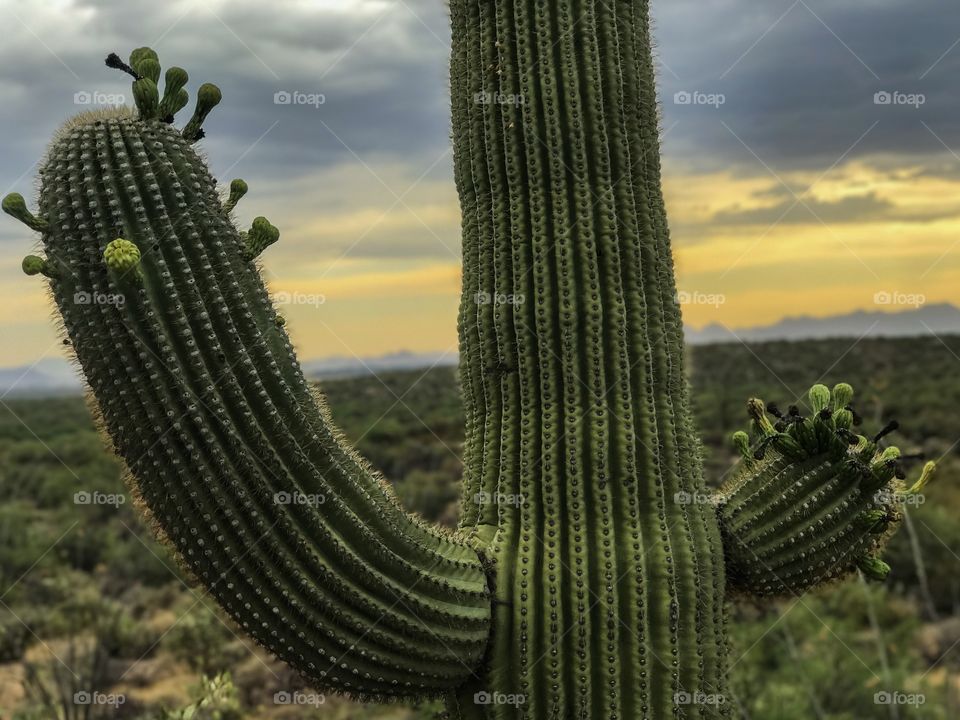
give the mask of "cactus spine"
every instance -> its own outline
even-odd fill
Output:
[[[201,85],[195,112],[181,133],[170,124],[187,103],[186,72],[171,67],[160,97],[160,60],[148,47],[106,63],[132,75],[138,114],[123,110],[79,116],[60,131],[43,166],[38,216],[17,196],[7,196],[2,208],[42,234],[46,258],[28,256],[23,270],[48,279],[65,328],[114,444],[146,508],[193,573],[247,632],[317,684],[366,698],[445,696],[457,718],[711,718],[725,716],[725,597],[731,591],[761,595],[792,593],[859,568],[876,578],[885,572],[876,554],[899,520],[897,498],[877,500],[877,491],[897,489],[898,451],[853,434],[850,386],[811,389],[812,416],[781,415],[753,400],[754,437],[738,432],[734,443],[746,455],[736,479],[714,496],[704,486],[683,371],[682,334],[660,178],[656,104],[647,7],[645,2],[450,0],[453,31],[451,74],[456,181],[463,210],[463,294],[460,313],[461,373],[467,421],[462,524],[457,536],[441,533],[404,514],[386,487],[342,442],[306,382],[254,263],[281,232],[263,217],[241,234],[229,218],[248,186],[235,180],[224,198],[191,145],[203,136],[202,122],[222,97],[215,85]],[[908,492],[920,492],[929,470]]]

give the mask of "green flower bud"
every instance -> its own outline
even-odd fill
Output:
[[[229,197],[225,204],[225,209],[228,213],[233,210],[239,201],[248,192],[248,187],[245,181],[241,179],[234,179],[230,185],[230,192]]]
[[[879,558],[868,556],[864,556],[857,560],[857,567],[870,579],[878,581],[882,581],[888,576],[891,569],[889,565]]]
[[[48,261],[35,255],[27,255],[22,262],[22,269],[25,274],[29,276],[33,276],[38,274],[42,274],[50,279],[56,275],[54,269]]]
[[[146,59],[149,59],[158,62],[158,57],[155,51],[148,47],[141,47],[132,51],[129,57],[129,65],[135,69],[139,63]]]
[[[104,260],[109,270],[122,276],[138,271],[141,258],[140,251],[134,243],[122,238],[117,238],[107,245],[104,252]]]
[[[157,60],[149,58],[145,58],[133,67],[141,77],[151,79],[155,84],[159,83],[161,68],[159,63]]]
[[[832,396],[832,406],[835,411],[846,407],[853,400],[854,392],[852,386],[846,383],[839,383],[833,387]]]
[[[135,102],[141,119],[148,120],[156,118],[158,112],[159,94],[156,83],[152,79],[146,78],[142,78],[133,82],[133,93]]]
[[[818,413],[830,406],[831,392],[825,385],[817,384],[812,387],[809,391],[809,399],[813,413]]]
[[[732,441],[734,446],[743,458],[751,458],[752,454],[750,448],[750,441],[748,433],[742,431],[738,431],[732,434]]]
[[[5,213],[19,220],[32,229],[39,232],[44,231],[47,227],[46,221],[33,215],[28,209],[23,196],[18,193],[10,193],[4,197],[0,206]]]
[[[196,108],[193,115],[182,131],[183,136],[192,143],[203,136],[201,127],[208,114],[222,99],[221,90],[215,85],[206,82],[198,88]]]

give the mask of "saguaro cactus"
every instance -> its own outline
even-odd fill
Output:
[[[221,91],[201,85],[195,114],[180,133],[170,123],[186,102],[186,72],[170,68],[161,98],[157,54],[141,47],[125,63],[113,54],[107,64],[131,74],[138,109],[83,114],[63,126],[42,168],[38,214],[31,214],[20,196],[6,197],[2,208],[41,233],[46,257],[28,256],[23,269],[46,278],[107,430],[147,511],[190,569],[247,632],[320,686],[367,698],[444,696],[454,718],[705,718],[725,715],[725,599],[729,593],[791,594],[857,569],[882,577],[877,551],[898,521],[897,451],[854,434],[850,386],[811,389],[808,418],[794,407],[785,415],[751,400],[754,434],[734,438],[747,456],[733,481],[714,495],[704,485],[683,370],[682,335],[660,179],[656,105],[646,2],[451,0],[453,39],[451,73],[456,180],[463,209],[463,294],[460,313],[461,375],[467,419],[462,524],[456,536],[427,527],[401,510],[387,486],[342,441],[306,382],[254,262],[280,232],[263,217],[239,233],[229,215],[248,187],[234,180],[225,199],[192,147]]]

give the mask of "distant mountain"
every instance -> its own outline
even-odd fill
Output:
[[[452,366],[457,364],[459,355],[455,352],[443,353],[413,353],[406,350],[373,358],[340,357],[301,362],[302,370],[307,378],[325,379],[373,374],[387,371],[426,368],[437,366]]]
[[[846,337],[900,337],[935,334],[960,334],[960,309],[949,303],[928,305],[919,308],[892,313],[877,311],[858,311],[847,314],[820,318],[808,316],[789,317],[771,325],[737,329],[732,330],[718,324],[710,324],[699,330],[685,329],[686,343],[696,345],[727,342],[748,341],[819,339]]]
[[[51,395],[74,394],[81,392],[82,386],[77,370],[65,360],[60,358],[45,358],[32,365],[13,368],[0,368],[0,397],[22,395]]]
[[[685,328],[686,343],[696,345],[748,341],[822,339],[842,337],[903,337],[936,334],[960,334],[960,309],[950,304],[932,304],[921,308],[893,313],[860,311],[823,318],[805,316],[791,317],[771,325],[730,330],[720,324],[711,324],[699,330]],[[339,357],[301,362],[304,373],[310,379],[330,379],[365,375],[391,371],[457,365],[457,353],[419,353],[401,351],[373,358]],[[74,368],[65,360],[52,358],[42,360],[32,366],[0,369],[0,397],[70,394],[81,392],[83,386]]]
[[[414,353],[407,350],[371,358],[339,357],[301,362],[301,366],[306,377],[310,379],[328,379],[359,376],[390,371],[457,365],[458,353]],[[0,397],[33,396],[75,394],[82,392],[83,386],[76,369],[65,360],[57,358],[42,359],[34,365],[11,368],[0,368]]]

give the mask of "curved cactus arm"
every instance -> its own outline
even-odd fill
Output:
[[[757,596],[795,595],[858,570],[874,579],[882,580],[890,569],[878,556],[902,519],[902,503],[921,490],[933,473],[934,463],[927,463],[919,480],[907,489],[899,465],[901,455],[897,447],[878,448],[879,441],[897,426],[893,422],[871,438],[853,433],[854,414],[850,406],[854,391],[848,384],[839,384],[831,391],[821,384],[813,387],[808,395],[813,414],[804,418],[796,407],[791,407],[786,415],[754,398],[747,404],[753,420],[753,440],[744,432],[735,433],[734,441],[743,456],[738,471],[720,490],[716,500],[727,565],[728,585],[732,591]]]
[[[2,207],[42,232],[46,257],[26,260],[25,270],[47,276],[66,331],[113,444],[130,469],[137,494],[195,576],[250,635],[317,684],[363,697],[436,696],[462,684],[481,662],[489,635],[490,607],[485,569],[470,546],[405,514],[385,484],[341,440],[305,380],[252,259],[254,254],[231,222],[212,176],[190,145],[199,135],[199,110],[183,135],[155,115],[155,99],[138,97],[139,117],[126,109],[77,117],[58,134],[42,167],[39,210],[35,218],[15,196]],[[142,55],[129,63],[140,74],[135,84],[159,75],[155,55]],[[265,239],[249,238],[258,252],[273,238],[270,225]]]

